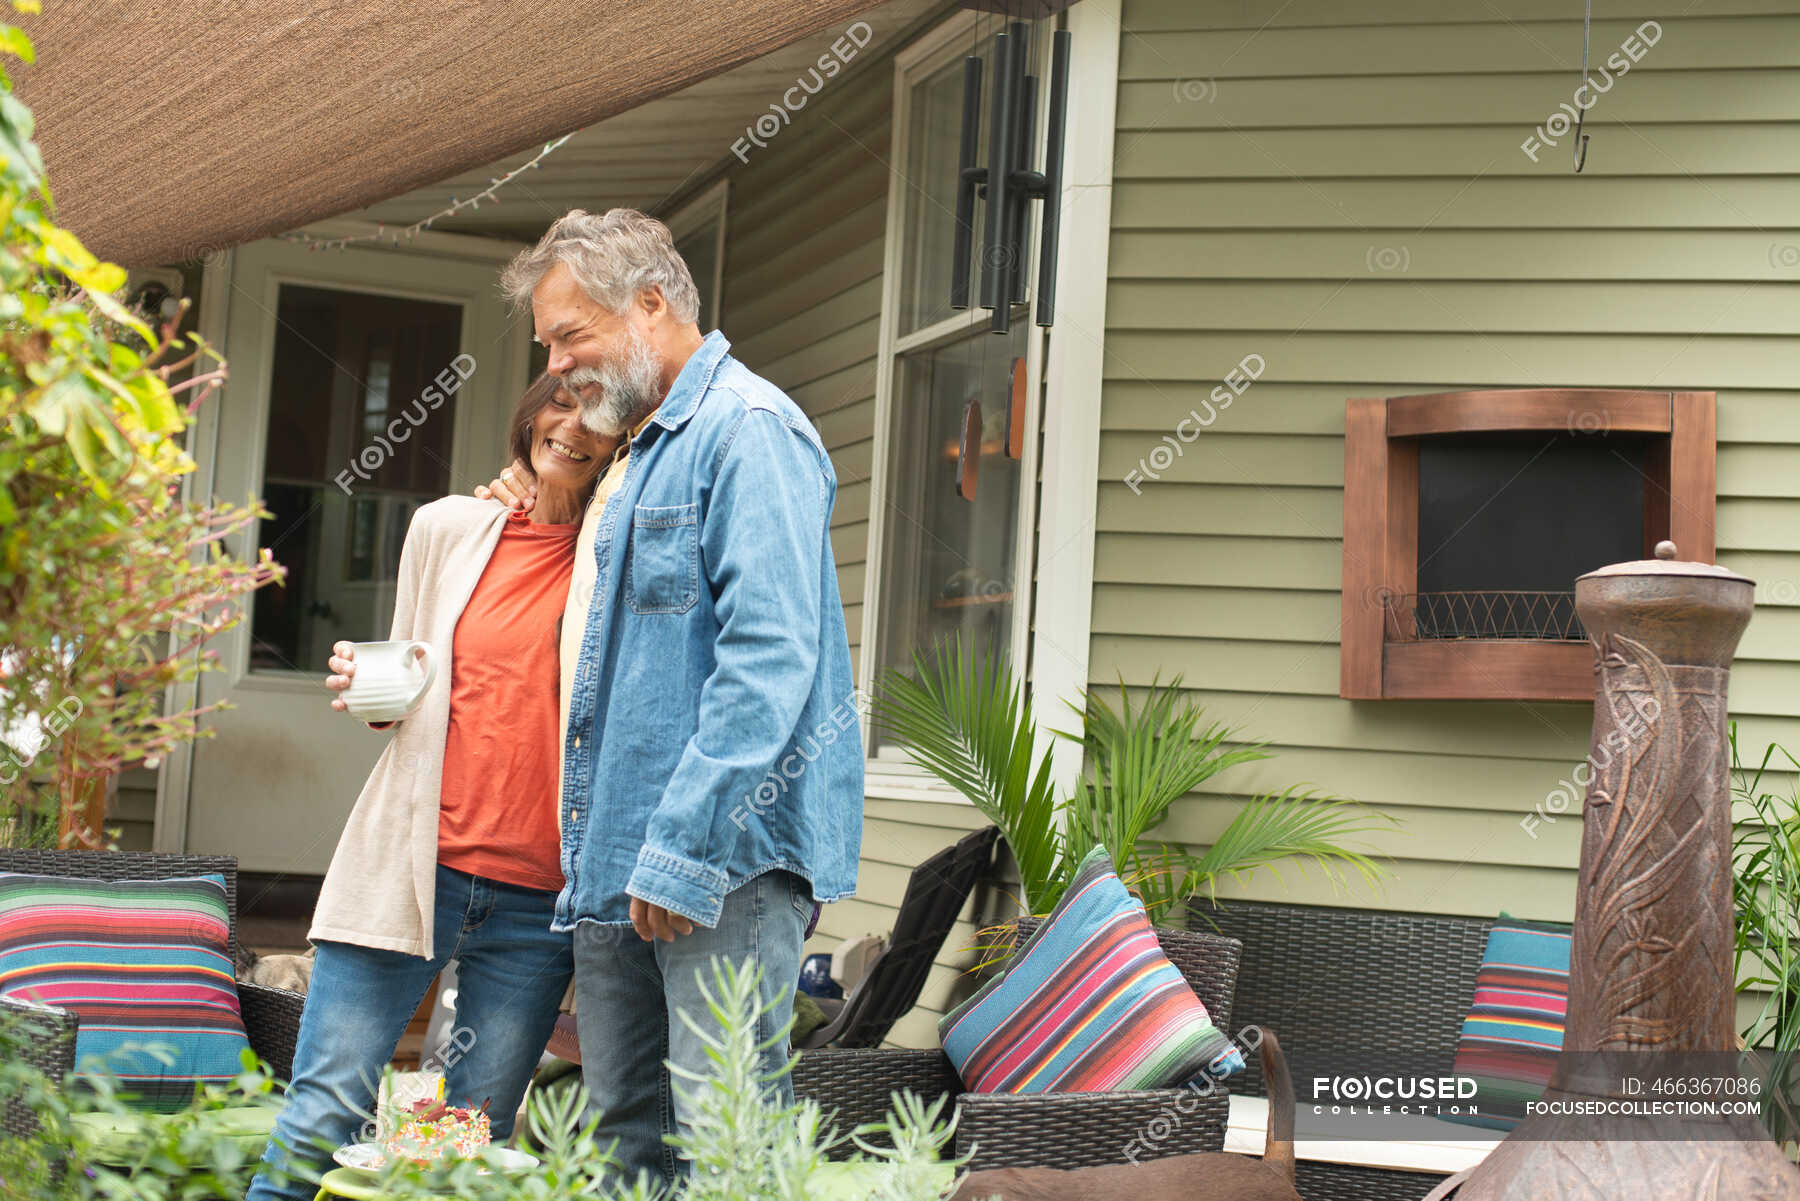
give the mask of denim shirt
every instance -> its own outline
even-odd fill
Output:
[[[595,540],[596,582],[576,668],[564,752],[562,811],[564,888],[557,902],[555,928],[566,931],[579,922],[628,925],[630,896],[657,904],[709,927],[717,924],[725,895],[762,873],[783,868],[804,877],[820,903],[854,892],[863,812],[863,753],[859,713],[829,531],[837,478],[811,422],[786,395],[730,357],[725,337],[715,330],[685,364],[654,417],[633,437],[623,482],[602,508]]]

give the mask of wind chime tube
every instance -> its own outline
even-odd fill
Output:
[[[1009,173],[1013,155],[1012,143],[1015,123],[1011,82],[1014,75],[1013,60],[1015,41],[1005,32],[995,37],[996,70],[990,124],[989,160],[982,260],[981,306],[996,310],[996,321],[1003,320],[1008,275],[1005,268],[1008,202],[1011,191]]]
[[[1009,57],[1005,68],[1011,121],[1005,169],[1008,177],[1002,221],[1003,250],[1000,257],[1002,276],[999,283],[998,303],[994,306],[990,324],[990,332],[1005,336],[1010,330],[1011,304],[1024,300],[1023,248],[1026,206],[1031,196],[1030,184],[1026,179],[1035,104],[1035,78],[1027,74],[1029,39],[1029,26],[1016,20],[1009,27]]]
[[[980,106],[983,60],[972,54],[964,59],[963,104],[954,239],[954,255],[950,303],[954,310],[969,308],[970,269],[976,189],[984,174],[977,162],[980,126]]]
[[[1071,34],[1066,30],[1059,30],[1053,36],[1044,178],[1044,189],[1039,260],[1039,276],[1035,321],[1041,328],[1053,324],[1060,220],[1060,199],[1066,119]]]
[[[1011,31],[1016,41],[1016,66],[1015,81],[1018,97],[1012,161],[1013,183],[1007,242],[1011,252],[1007,262],[1012,284],[1008,294],[1012,303],[1022,303],[1026,297],[1025,247],[1028,228],[1027,214],[1029,202],[1034,194],[1030,169],[1034,154],[1037,93],[1037,77],[1031,73],[1032,51],[1029,25],[1016,21]]]
[[[1008,264],[1011,279],[1010,298],[1013,303],[1021,303],[1026,299],[1024,254],[1028,228],[1027,209],[1033,194],[1029,184],[1016,177],[1013,186],[1007,243],[1011,251]],[[1018,129],[1015,135],[1020,165],[1016,170],[1019,175],[1029,175],[1028,164],[1035,121],[1037,77],[1027,74],[1020,81],[1020,102],[1018,106]]]

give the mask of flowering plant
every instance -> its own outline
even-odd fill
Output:
[[[196,733],[205,708],[163,713],[164,689],[212,665],[202,644],[240,618],[242,597],[282,574],[266,554],[249,564],[225,554],[222,541],[265,515],[260,509],[182,500],[181,480],[195,468],[183,440],[194,410],[224,380],[224,365],[197,335],[179,333],[183,307],[156,326],[120,301],[126,271],[89,253],[75,234],[57,224],[29,109],[14,96],[5,58],[32,62],[32,44],[21,29],[0,22],[0,803],[0,839],[98,847],[105,778],[129,762],[153,761]],[[16,11],[36,12],[38,0],[11,0]]]

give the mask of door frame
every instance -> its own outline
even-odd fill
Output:
[[[424,289],[387,283],[382,268],[402,259],[413,264],[421,259],[500,268],[524,247],[517,242],[425,231],[403,246],[358,243],[354,252],[367,267],[351,282],[342,270],[305,262],[306,251],[296,243],[274,238],[209,255],[204,261],[196,331],[229,362],[238,352],[257,356],[258,377],[243,377],[235,390],[229,382],[200,408],[188,430],[186,446],[197,467],[184,480],[183,500],[192,502],[217,496],[223,407],[233,402],[256,405],[252,442],[266,435],[269,399],[268,356],[272,351],[276,300],[281,283],[307,284],[458,303],[463,309],[462,345],[472,346],[474,291],[452,287]],[[158,852],[183,853],[187,850],[194,778],[195,741],[179,743],[160,764],[152,845]],[[248,673],[250,602],[247,597],[241,625],[220,635],[212,649],[223,651],[218,683],[229,689],[293,694],[318,689],[316,673]],[[497,377],[522,389],[529,366],[530,316],[512,314],[499,333]],[[452,489],[476,467],[477,415],[459,404],[452,439]],[[262,318],[253,328],[232,328],[232,311],[249,270],[263,275]],[[318,239],[374,235],[375,223],[335,218],[309,226],[304,233]],[[199,704],[201,678],[197,676],[165,689],[164,712],[184,712]],[[229,550],[241,558],[253,553],[260,525],[230,541]],[[501,403],[492,433],[504,439],[505,406]],[[275,264],[246,266],[244,259],[277,255]],[[253,494],[261,496],[261,464],[252,468]]]

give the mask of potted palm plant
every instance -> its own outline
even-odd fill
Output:
[[[1028,695],[1002,653],[975,654],[957,640],[915,657],[913,674],[890,669],[878,681],[873,719],[900,742],[911,760],[956,789],[1001,829],[1017,863],[1026,912],[1042,915],[1054,907],[1085,854],[1104,845],[1123,881],[1143,900],[1152,922],[1178,921],[1188,899],[1203,894],[1216,900],[1218,884],[1290,862],[1313,864],[1339,882],[1352,871],[1373,885],[1383,870],[1353,840],[1393,824],[1389,818],[1348,800],[1297,787],[1255,794],[1200,854],[1154,837],[1175,801],[1231,767],[1272,757],[1266,742],[1244,741],[1236,729],[1204,721],[1203,709],[1182,690],[1179,675],[1164,686],[1159,679],[1136,701],[1121,683],[1117,705],[1090,691],[1075,712],[1081,727],[1057,735],[1083,744],[1086,774],[1069,795],[1059,795],[1052,778],[1049,750],[1041,746]]]

